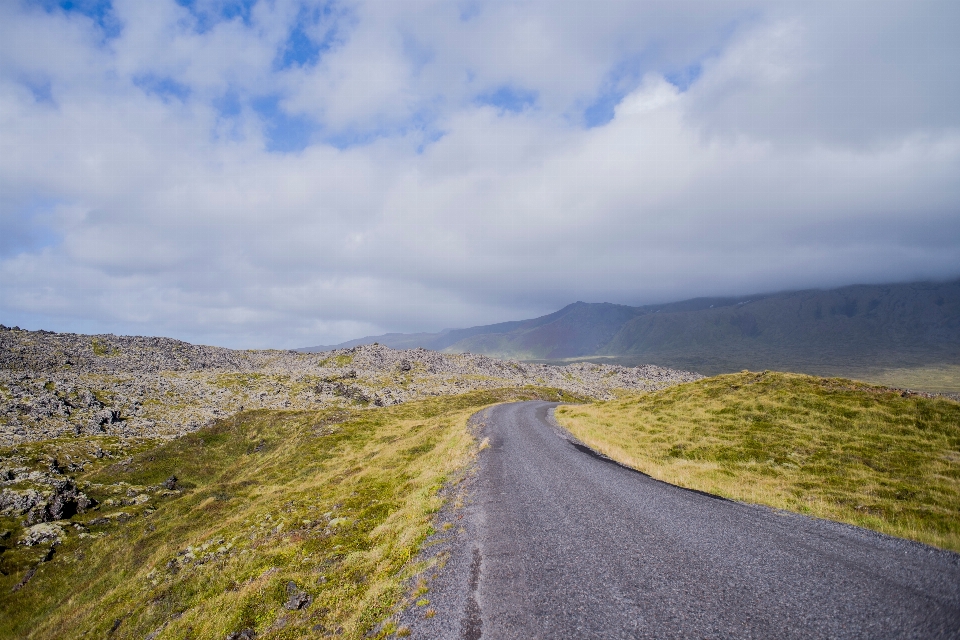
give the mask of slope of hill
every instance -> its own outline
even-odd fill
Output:
[[[567,405],[556,409],[557,420],[583,442],[611,458],[665,482],[745,502],[752,502],[852,524],[960,551],[960,458],[955,454],[960,440],[960,404],[954,401],[895,392],[889,389],[837,378],[829,379],[796,374],[743,372],[709,378],[652,393],[587,405]]]
[[[470,352],[505,358],[551,362],[578,360],[626,364],[650,363],[712,374],[750,369],[780,369],[832,375],[865,375],[878,379],[887,371],[934,367],[937,379],[956,377],[960,363],[960,280],[955,282],[849,286],[832,290],[811,290],[729,298],[700,298],[675,303],[637,307],[577,302],[542,318],[426,334],[394,334],[366,338],[346,344],[379,342],[396,348],[417,346],[450,352]],[[942,389],[960,391],[948,382]],[[898,380],[887,377],[881,381],[896,384]]]
[[[64,438],[0,448],[0,638],[266,638],[279,639],[331,637],[357,639],[395,637],[396,626],[385,620],[402,601],[417,575],[443,558],[422,563],[412,560],[435,525],[433,514],[446,498],[437,492],[446,480],[458,475],[478,449],[465,425],[470,415],[492,402],[558,397],[557,390],[527,388],[473,392],[366,410],[356,407],[291,410],[260,409],[243,411],[173,440],[120,441],[105,435]]]
[[[550,314],[535,319],[506,322],[463,329],[446,329],[438,333],[423,333],[409,334],[393,333],[366,337],[331,346],[316,346],[296,350],[305,353],[314,353],[377,343],[393,348],[417,348],[460,353],[467,352],[488,354],[497,353],[510,354],[511,359],[565,358],[594,353],[611,339],[626,322],[642,312],[641,308],[605,303],[591,304],[576,302]]]

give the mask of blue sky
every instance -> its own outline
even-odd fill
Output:
[[[294,346],[335,342],[376,332],[430,330],[530,317],[581,299],[632,304],[793,288],[960,276],[960,75],[959,12],[954,3],[698,1],[616,2],[201,0],[15,0],[0,7],[0,323],[50,329],[159,334],[230,346]]]

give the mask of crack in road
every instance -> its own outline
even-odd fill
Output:
[[[479,640],[482,635],[482,617],[480,609],[476,599],[476,593],[479,583],[482,559],[481,551],[477,548],[473,548],[472,561],[470,569],[470,593],[465,613],[461,623],[461,638],[464,640]]]

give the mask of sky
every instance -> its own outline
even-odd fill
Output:
[[[574,301],[649,304],[707,295],[737,295],[805,288],[960,277],[960,2],[801,0],[538,1],[72,0],[0,1],[0,323],[34,329],[165,336],[236,348],[293,348],[391,332],[433,331],[543,315]]]

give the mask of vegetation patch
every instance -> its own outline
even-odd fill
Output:
[[[78,462],[73,481],[98,505],[67,520],[45,523],[28,532],[22,517],[0,517],[0,620],[0,637],[35,638],[87,637],[134,638],[221,638],[250,629],[260,638],[338,637],[343,638],[384,637],[391,626],[378,627],[401,597],[407,580],[417,571],[412,560],[431,529],[432,514],[442,505],[438,492],[449,475],[468,462],[476,447],[465,427],[468,417],[484,406],[503,401],[558,397],[558,390],[528,387],[448,396],[373,410],[247,411],[170,442],[123,445],[115,440],[53,441],[0,451],[0,461],[7,466],[46,468],[54,455]]]
[[[338,367],[343,367],[348,365],[353,362],[353,356],[345,354],[340,354],[331,359],[334,365]]]
[[[763,504],[870,528],[960,552],[960,404],[948,399],[913,396],[886,388],[840,379],[770,372],[742,373],[715,377],[652,392],[589,405],[558,407],[557,420],[586,444],[618,461],[666,482],[739,500]]]
[[[218,374],[213,380],[213,385],[220,388],[227,389],[237,389],[252,388],[265,378],[264,374],[256,373],[247,373],[231,372]]]
[[[94,354],[101,357],[113,357],[117,356],[121,353],[118,348],[103,341],[97,338],[93,338],[91,342],[91,347]]]

